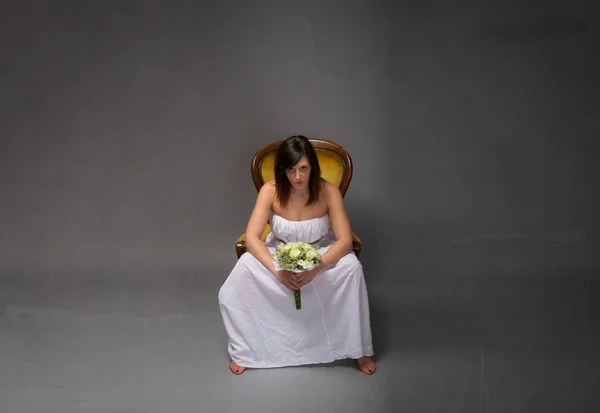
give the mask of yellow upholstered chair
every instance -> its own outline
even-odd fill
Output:
[[[352,162],[350,155],[343,147],[337,144],[326,140],[310,138],[309,140],[314,148],[318,158],[322,177],[329,182],[338,186],[343,197],[345,195],[351,180],[353,171]],[[276,152],[283,140],[281,140],[264,146],[257,151],[252,160],[251,167],[252,179],[258,192],[264,183],[275,179],[274,174],[274,165]],[[236,241],[236,251],[238,258],[246,252],[245,239],[245,232]],[[361,250],[361,241],[353,232],[353,250],[358,258]],[[267,224],[261,239],[265,243],[267,235],[271,232],[271,226]]]

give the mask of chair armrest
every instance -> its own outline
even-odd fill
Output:
[[[353,232],[352,234],[353,242],[353,250],[358,259],[359,258],[361,250],[362,243],[359,237]]]
[[[245,246],[246,235],[244,232],[236,241],[235,246],[236,244],[236,252],[238,259],[246,252],[246,244]],[[265,230],[264,231],[261,237],[261,242],[265,242],[268,235],[272,230],[270,224],[266,224]]]

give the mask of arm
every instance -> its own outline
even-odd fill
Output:
[[[273,262],[273,258],[260,238],[263,233],[267,223],[273,203],[275,192],[275,186],[273,182],[269,182],[264,184],[259,192],[256,203],[248,223],[246,230],[246,250],[266,267],[279,281],[283,285],[292,291],[299,289],[299,284],[291,272],[284,270],[277,271]]]
[[[328,183],[325,192],[327,198],[327,202],[329,214],[336,241],[322,257],[322,262],[320,266],[321,270],[336,264],[338,260],[349,253],[353,251],[352,235],[350,223],[343,203],[343,199],[340,190],[333,185]]]
[[[273,203],[275,191],[275,186],[271,183],[265,183],[260,189],[255,206],[249,219],[246,231],[246,249],[251,254],[267,268],[272,273],[276,276],[276,272],[272,257],[268,250],[260,239],[263,233],[267,223]]]
[[[296,279],[300,288],[308,284],[322,271],[335,264],[343,257],[353,251],[352,234],[350,224],[343,203],[343,199],[340,190],[335,186],[328,183],[324,191],[327,200],[328,210],[336,241],[321,258],[321,264],[311,270],[296,274]]]
[[[338,188],[328,183],[324,191],[327,200],[328,210],[336,241],[321,258],[321,264],[311,270],[296,274],[296,279],[300,288],[308,284],[322,271],[335,264],[344,256],[351,252],[353,248],[351,227],[343,203],[343,199]]]

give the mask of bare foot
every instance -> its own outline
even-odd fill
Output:
[[[376,367],[375,363],[370,356],[364,356],[358,359],[358,363],[359,369],[365,373],[366,374],[370,375],[374,373],[376,369]]]
[[[235,374],[238,375],[242,374],[246,369],[246,367],[242,367],[238,365],[235,362],[231,362],[229,366],[230,370]]]

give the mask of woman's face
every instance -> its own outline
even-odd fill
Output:
[[[303,156],[298,162],[298,163],[291,167],[286,170],[286,174],[292,186],[299,189],[304,188],[308,186],[310,176],[311,168],[310,164],[306,156]]]

